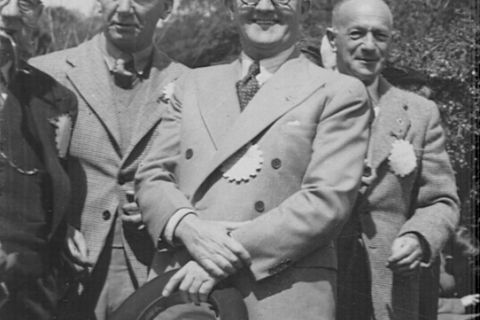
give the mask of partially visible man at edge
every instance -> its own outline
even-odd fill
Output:
[[[72,258],[79,268],[89,273],[85,280],[83,294],[69,310],[77,309],[80,318],[95,316],[97,320],[105,319],[134,291],[146,281],[154,250],[153,245],[141,223],[141,218],[133,199],[133,178],[139,162],[150,147],[150,140],[158,135],[157,126],[161,121],[163,110],[161,102],[169,99],[169,87],[187,68],[174,62],[153,45],[153,37],[158,21],[167,17],[172,10],[173,0],[99,0],[105,25],[104,30],[89,41],[77,47],[33,59],[31,63],[50,74],[77,94],[79,101],[79,117],[73,133],[71,152],[79,161],[79,166],[72,169],[74,194],[69,243]]]
[[[51,320],[56,316],[58,303],[65,290],[66,276],[60,253],[65,239],[67,208],[71,194],[69,180],[65,169],[70,160],[68,154],[71,131],[77,112],[77,102],[73,93],[56,82],[53,78],[26,64],[24,60],[32,49],[28,46],[32,39],[32,33],[42,12],[42,3],[38,0],[0,0],[0,228],[0,320]]]
[[[456,190],[455,178],[445,148],[445,138],[438,109],[433,102],[412,93],[395,88],[380,75],[387,58],[393,27],[393,19],[389,7],[381,0],[346,0],[338,2],[333,10],[332,27],[328,31],[329,40],[336,54],[337,71],[359,78],[367,87],[376,115],[372,130],[361,194],[354,208],[354,212],[338,239],[339,275],[338,320],[382,320],[405,319],[411,320],[436,319],[438,291],[438,256],[448,238],[452,235],[459,220],[459,201]]]
[[[178,288],[188,300],[198,303],[205,300],[214,285],[223,278],[233,274],[232,283],[243,293],[250,320],[303,319],[334,320],[336,280],[336,255],[332,243],[355,201],[363,167],[370,115],[365,87],[358,80],[323,69],[308,60],[296,47],[300,34],[301,21],[309,12],[310,0],[224,0],[238,28],[243,51],[233,63],[194,70],[176,83],[175,94],[160,126],[160,133],[138,172],[138,199],[145,223],[155,242],[159,239],[174,246],[169,250],[157,253],[158,260],[154,270],[161,273],[173,268],[182,266],[165,289],[166,295]],[[236,226],[219,225],[219,221],[238,222]]]

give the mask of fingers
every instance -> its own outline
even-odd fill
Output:
[[[186,274],[186,270],[185,268],[181,268],[169,281],[164,288],[162,292],[162,296],[167,297],[171,295],[174,291],[176,291],[180,284],[183,280]]]
[[[208,280],[202,283],[202,284],[199,290],[198,291],[199,300],[202,302],[207,302],[209,296],[217,282],[212,279],[213,280]]]
[[[231,252],[236,256],[234,257],[238,257],[241,261],[236,261],[232,256],[231,262],[236,265],[243,263],[245,267],[246,266],[250,266],[251,264],[251,257],[247,250],[237,241],[230,237],[229,238],[226,243],[226,245],[230,252]],[[239,265],[239,269],[240,268],[244,267],[241,265]]]
[[[138,204],[134,202],[130,203],[127,203],[122,206],[123,211],[128,215],[131,215],[140,214],[140,210]]]
[[[134,214],[130,215],[121,215],[121,218],[124,223],[135,224],[142,224],[142,215],[140,214]]]
[[[392,272],[393,272],[398,275],[405,277],[411,277],[417,275],[419,270],[420,264],[420,260],[417,260],[407,265],[398,266],[394,268],[391,268]]]

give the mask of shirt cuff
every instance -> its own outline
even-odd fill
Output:
[[[178,225],[187,215],[192,214],[197,215],[197,213],[193,211],[189,208],[183,208],[178,210],[170,217],[170,218],[167,223],[163,233],[162,236],[165,241],[171,246],[175,246],[175,232]]]

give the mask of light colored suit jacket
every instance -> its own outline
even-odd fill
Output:
[[[371,140],[368,153],[368,160],[372,173],[365,191],[359,198],[354,213],[359,219],[369,261],[375,319],[419,319],[420,301],[420,275],[408,279],[395,276],[386,266],[391,250],[392,243],[398,237],[408,233],[415,233],[426,241],[430,256],[425,266],[430,266],[436,261],[441,250],[457,225],[459,218],[459,201],[457,195],[455,179],[445,147],[445,138],[438,109],[433,102],[418,95],[392,87],[385,79],[381,78],[379,85],[380,97],[379,104],[379,114],[373,124]],[[403,178],[394,172],[389,160],[395,140],[405,140],[412,144],[416,158],[416,169]],[[427,294],[435,296],[438,292],[430,292]],[[349,236],[343,230],[342,237]],[[437,311],[435,305],[429,310]]]
[[[120,152],[120,130],[111,89],[112,80],[102,52],[100,34],[91,40],[77,47],[33,59],[31,63],[51,75],[76,93],[79,100],[79,114],[77,123],[74,129],[70,153],[78,159],[78,166],[70,169],[73,173],[73,216],[79,217],[79,221],[71,221],[78,226],[86,238],[90,257],[96,262],[105,243],[108,232],[111,230],[117,208],[126,202],[125,192],[133,189],[133,178],[139,162],[150,147],[150,141],[158,134],[157,130],[164,108],[161,102],[164,88],[178,78],[187,69],[182,65],[174,62],[155,48],[152,67],[145,92],[136,96],[138,112],[137,119],[132,119],[135,123],[129,147],[125,153]],[[124,243],[129,261],[135,273],[139,286],[145,281],[153,252],[147,249],[152,247],[148,237],[140,233],[128,233],[124,231]]]
[[[332,241],[347,217],[355,200],[363,166],[370,114],[365,88],[358,80],[317,67],[302,55],[294,54],[260,89],[241,114],[235,84],[241,77],[241,62],[194,70],[178,82],[170,108],[160,127],[161,132],[138,172],[138,199],[148,228],[154,239],[158,239],[171,215],[178,209],[194,207],[202,219],[252,222],[233,232],[232,236],[246,248],[252,257],[251,269],[234,278],[234,283],[244,295],[250,319],[324,319],[330,319],[334,305],[336,256]],[[184,249],[160,253],[156,271],[161,272],[185,263],[189,258]],[[229,173],[227,164],[244,162],[243,168],[252,175],[247,182],[231,182],[223,176]],[[260,150],[261,162],[241,156],[249,146],[252,156]]]

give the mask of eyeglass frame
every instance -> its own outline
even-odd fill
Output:
[[[279,6],[286,6],[292,1],[290,0],[270,0],[274,5]],[[262,0],[241,0],[241,1],[244,5],[251,6],[255,6]],[[249,2],[250,1],[252,2]]]

